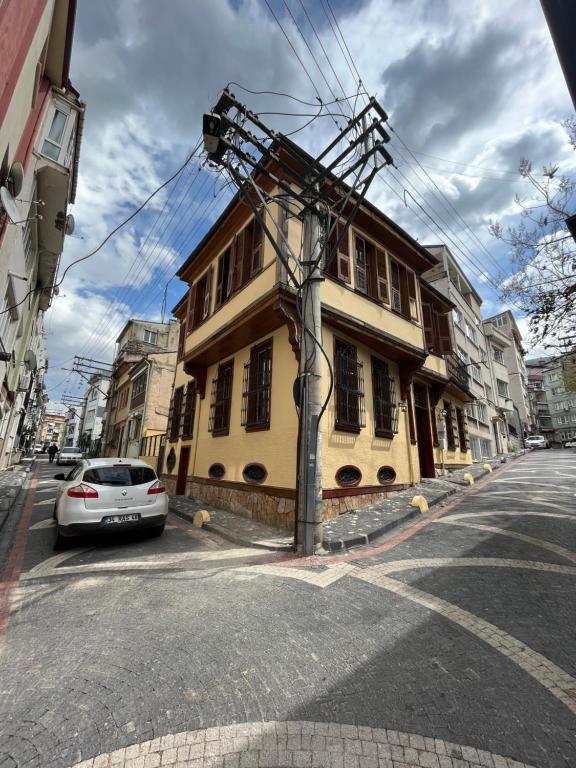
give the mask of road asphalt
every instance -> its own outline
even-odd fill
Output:
[[[99,768],[104,765],[131,768],[223,766],[326,766],[360,768],[567,768],[576,766],[576,453],[555,450],[528,453],[453,501],[361,548],[304,560],[288,553],[238,546],[172,515],[160,540],[136,534],[81,540],[64,552],[53,551],[54,467],[39,461],[4,530],[0,566],[0,768]]]

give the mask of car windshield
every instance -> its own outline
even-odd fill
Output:
[[[131,486],[140,485],[152,482],[156,480],[156,475],[153,469],[149,467],[107,466],[89,468],[85,472],[83,478],[85,482],[97,485],[110,486]]]
[[[62,449],[63,454],[64,453],[70,453],[77,454],[81,453],[81,449],[76,447],[66,447]]]

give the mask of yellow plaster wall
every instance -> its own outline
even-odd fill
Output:
[[[208,431],[212,380],[217,374],[217,364],[208,369],[206,397],[197,401],[195,438],[183,444],[192,445],[192,454],[188,474],[207,478],[210,465],[214,463],[222,463],[227,470],[223,480],[243,483],[242,470],[247,463],[255,462],[263,464],[269,473],[264,485],[295,489],[297,426],[297,417],[292,394],[292,386],[297,373],[297,363],[288,339],[287,327],[282,327],[269,336],[264,337],[254,344],[259,343],[269,338],[273,339],[272,364],[271,422],[269,430],[249,432],[241,425],[242,395],[244,364],[249,361],[251,345],[244,348],[234,355],[234,372],[229,435],[215,437]],[[190,380],[179,363],[174,387],[184,386]],[[173,445],[178,460],[181,443],[167,443],[166,456]],[[173,472],[177,472],[178,462]]]
[[[447,368],[445,360],[443,357],[433,354],[429,354],[424,363],[423,368],[432,372],[438,375],[446,377],[447,375]]]
[[[340,283],[327,278],[322,284],[321,293],[322,303],[335,308],[356,319],[360,320],[401,340],[421,349],[424,347],[423,334],[421,326],[402,317],[383,306],[360,295],[355,293]]]
[[[417,447],[410,444],[408,432],[408,413],[399,413],[398,432],[391,440],[374,436],[373,406],[370,352],[368,348],[351,341],[356,346],[359,360],[363,363],[366,425],[358,434],[334,430],[335,414],[335,398],[333,397],[321,422],[323,462],[323,489],[338,488],[335,478],[336,471],[343,465],[351,464],[357,466],[362,472],[361,486],[378,486],[377,470],[384,465],[393,467],[396,472],[396,484],[416,482],[420,479]],[[334,334],[329,328],[323,328],[323,344],[332,359]],[[397,400],[400,399],[397,364],[388,360],[390,375],[396,380]],[[327,365],[323,373],[323,388],[326,396],[329,384]],[[346,338],[338,332],[338,338]]]
[[[262,298],[266,293],[272,289],[275,283],[275,259],[271,258],[268,249],[265,250],[266,261],[261,272],[243,288],[235,293],[220,307],[214,312],[217,272],[217,258],[213,263],[213,270],[211,296],[211,315],[190,334],[186,336],[184,350],[187,352],[199,346],[207,339],[213,335],[243,312],[253,303]]]

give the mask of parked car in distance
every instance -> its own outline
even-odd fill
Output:
[[[148,529],[153,536],[160,536],[163,532],[168,511],[168,498],[165,488],[158,479],[155,471],[142,460],[119,458],[82,459],[68,475],[58,474],[54,479],[61,481],[57,491],[54,512],[56,524],[56,549],[61,548],[70,537],[94,533],[98,534],[135,529]]]
[[[43,452],[43,448],[42,444],[38,443],[37,442],[34,446],[34,452],[35,454],[39,454]]]
[[[547,440],[544,436],[540,435],[531,435],[525,439],[525,446],[528,448],[550,448],[549,444]]]
[[[56,456],[56,463],[59,465],[64,465],[75,464],[83,458],[83,453],[81,449],[77,447],[70,447],[62,447]]]
[[[576,440],[570,440],[566,442],[564,444],[565,449],[566,448],[576,448]]]

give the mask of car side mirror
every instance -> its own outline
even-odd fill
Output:
[[[54,476],[54,479],[60,481],[65,480],[66,478],[64,473],[61,473]]]

